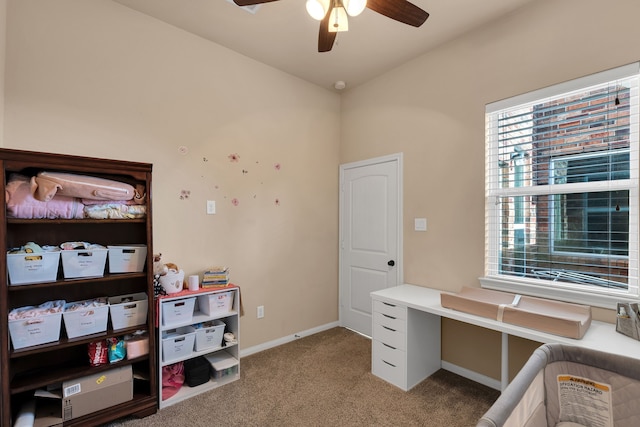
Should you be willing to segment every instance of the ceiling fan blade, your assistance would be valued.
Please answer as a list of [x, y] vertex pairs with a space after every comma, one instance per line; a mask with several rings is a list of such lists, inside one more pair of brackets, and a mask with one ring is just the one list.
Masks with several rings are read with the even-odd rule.
[[318, 52], [326, 52], [331, 51], [333, 45], [336, 38], [337, 32], [329, 32], [329, 23], [331, 12], [333, 8], [333, 3], [327, 12], [325, 16], [320, 23], [319, 31], [318, 44]]
[[249, 6], [254, 5], [271, 2], [274, 1], [278, 1], [276, 0], [233, 0], [236, 5], [241, 6]]
[[367, 5], [366, 7], [372, 10], [397, 21], [416, 27], [421, 26], [429, 16], [427, 12], [406, 0], [367, 0]]

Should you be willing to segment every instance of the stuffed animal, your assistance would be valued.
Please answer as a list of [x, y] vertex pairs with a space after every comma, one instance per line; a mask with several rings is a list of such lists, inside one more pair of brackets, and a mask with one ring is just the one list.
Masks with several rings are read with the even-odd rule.
[[185, 274], [183, 270], [179, 269], [177, 265], [173, 263], [167, 263], [163, 265], [167, 268], [167, 272], [159, 277], [159, 282], [162, 287], [167, 294], [171, 294], [181, 292], [185, 287], [185, 282], [184, 278]]
[[154, 296], [157, 297], [161, 295], [168, 295], [164, 289], [160, 283], [160, 277], [167, 274], [168, 268], [165, 264], [161, 262], [161, 258], [162, 254], [158, 253], [153, 255], [153, 261], [154, 283], [153, 281], [154, 289]]
[[[156, 295], [164, 295], [176, 293], [181, 291], [187, 287], [187, 283], [184, 279], [185, 273], [174, 263], [162, 263], [161, 258], [161, 254], [154, 254], [154, 291]], [[156, 281], [158, 286], [156, 289]]]
[[153, 267], [154, 275], [164, 275], [168, 273], [169, 267], [165, 264], [161, 262], [162, 253], [158, 253], [153, 255]]
[[179, 269], [178, 266], [174, 263], [166, 263], [165, 266], [166, 266], [168, 270], [172, 270], [176, 272], [180, 270]]

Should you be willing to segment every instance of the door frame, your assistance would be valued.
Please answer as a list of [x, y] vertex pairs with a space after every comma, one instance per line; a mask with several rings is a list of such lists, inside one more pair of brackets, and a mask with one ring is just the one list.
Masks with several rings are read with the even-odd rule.
[[345, 170], [374, 165], [389, 162], [396, 162], [397, 166], [397, 216], [396, 245], [397, 249], [396, 264], [396, 281], [397, 285], [403, 284], [403, 188], [403, 152], [377, 157], [349, 163], [341, 164], [339, 170], [339, 239], [338, 243], [339, 249], [339, 309], [339, 325], [344, 327], [342, 310], [343, 306], [343, 293], [344, 289], [343, 276], [344, 275], [343, 268], [345, 268], [343, 260], [344, 246], [343, 240], [344, 236], [344, 182], [344, 178]]

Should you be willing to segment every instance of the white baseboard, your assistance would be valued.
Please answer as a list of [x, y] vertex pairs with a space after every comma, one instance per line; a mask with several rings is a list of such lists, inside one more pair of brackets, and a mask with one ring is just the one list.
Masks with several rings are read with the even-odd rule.
[[[244, 357], [291, 342], [300, 338], [308, 336], [336, 327], [340, 326], [340, 322], [336, 321], [290, 335], [286, 336], [244, 349], [240, 350], [240, 357]], [[441, 361], [441, 368], [463, 377], [497, 390], [501, 390], [501, 382], [497, 380], [445, 361]]]
[[484, 385], [497, 390], [501, 390], [501, 383], [500, 381], [461, 367], [445, 361], [441, 361], [441, 368], [466, 378]]
[[339, 321], [336, 321], [310, 329], [270, 341], [254, 346], [240, 350], [240, 357], [245, 357], [250, 355], [256, 353], [288, 343], [300, 338], [315, 334], [332, 328], [340, 326]]

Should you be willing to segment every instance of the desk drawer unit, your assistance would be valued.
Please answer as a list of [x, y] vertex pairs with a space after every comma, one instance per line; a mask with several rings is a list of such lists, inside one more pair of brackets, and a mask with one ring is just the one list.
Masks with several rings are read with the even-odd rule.
[[372, 295], [372, 373], [386, 381], [406, 391], [410, 389], [440, 368], [441, 364], [440, 345], [440, 316], [418, 310], [405, 305], [381, 300]]
[[407, 307], [399, 305], [389, 303], [377, 300], [373, 300], [373, 311], [387, 316], [389, 317], [406, 320], [407, 316]]
[[373, 337], [372, 344], [372, 373], [377, 376], [401, 388], [406, 391], [406, 353], [407, 307], [385, 303], [381, 301], [373, 300], [372, 333]]
[[406, 330], [406, 321], [405, 319], [393, 317], [386, 314], [381, 313], [374, 311], [373, 314], [373, 320], [374, 324], [381, 325], [391, 330], [404, 331]]
[[405, 390], [406, 374], [406, 352], [402, 350], [393, 348], [376, 340], [372, 340], [372, 373], [377, 376]]
[[374, 321], [372, 331], [373, 339], [389, 345], [395, 348], [406, 350], [406, 334], [405, 330], [406, 328], [406, 321], [404, 325], [396, 325], [390, 326], [384, 323], [376, 323], [376, 314], [374, 311]]

